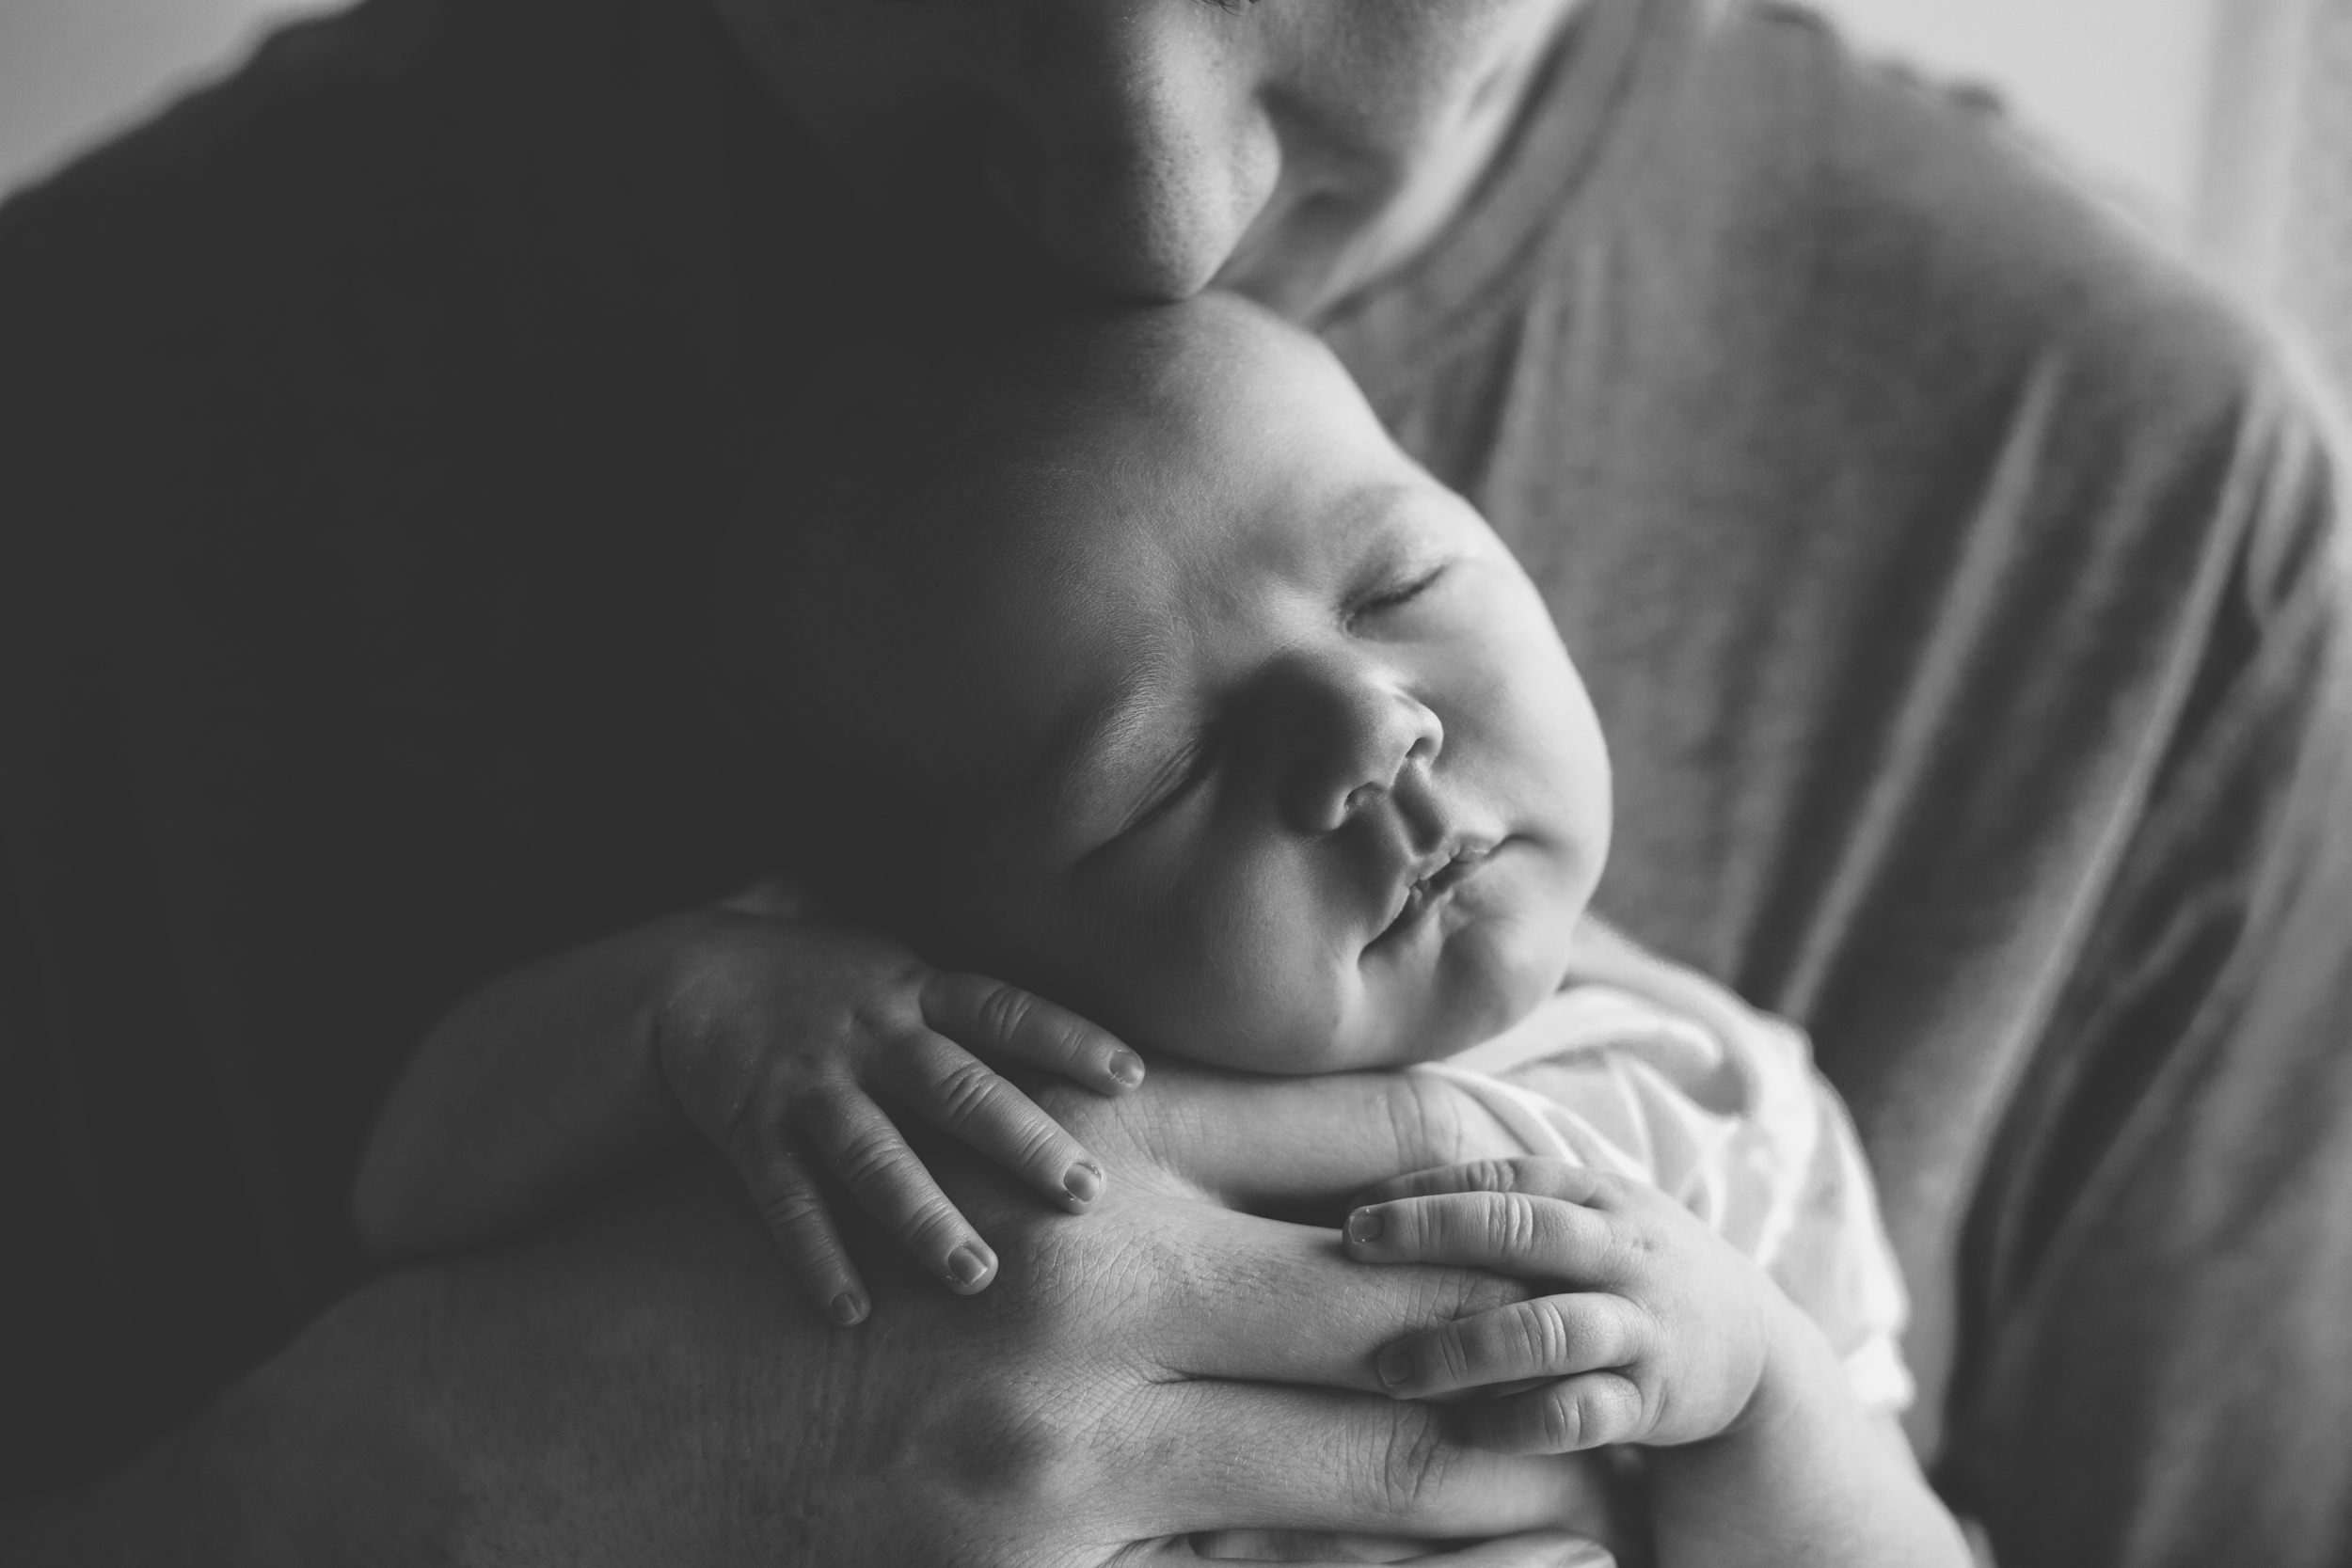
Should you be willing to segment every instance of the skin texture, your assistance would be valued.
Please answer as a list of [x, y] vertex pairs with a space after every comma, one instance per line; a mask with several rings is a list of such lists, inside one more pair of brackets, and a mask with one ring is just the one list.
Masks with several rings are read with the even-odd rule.
[[901, 232], [903, 254], [949, 258], [963, 272], [997, 263], [1131, 300], [1178, 300], [1217, 282], [1296, 319], [1309, 318], [1413, 257], [1458, 210], [1513, 122], [1534, 73], [1579, 0], [721, 0], [719, 8], [782, 103], [812, 131], [880, 222]]
[[[1071, 1088], [1058, 1104], [1113, 1172], [1112, 1195], [1085, 1221], [1057, 1214], [1002, 1179], [949, 1154], [934, 1160], [957, 1198], [998, 1236], [1010, 1268], [982, 1297], [949, 1296], [887, 1251], [863, 1258], [882, 1303], [874, 1323], [849, 1335], [798, 1304], [781, 1260], [729, 1176], [707, 1166], [678, 1172], [517, 1246], [406, 1272], [354, 1295], [149, 1462], [51, 1515], [0, 1524], [8, 1561], [913, 1564], [1088, 1565], [1188, 1560], [1193, 1531], [1275, 1527], [1444, 1537], [1596, 1520], [1586, 1474], [1561, 1462], [1479, 1455], [1449, 1435], [1441, 1412], [1380, 1398], [1372, 1356], [1391, 1338], [1514, 1300], [1524, 1289], [1469, 1270], [1365, 1270], [1341, 1257], [1330, 1232], [1255, 1218], [1205, 1202], [1196, 1169], [1251, 1190], [1327, 1200], [1375, 1170], [1427, 1163], [1434, 1125], [1383, 1082], [1352, 1077], [1276, 1108], [1317, 1148], [1352, 1153], [1314, 1168], [1254, 1158], [1277, 1129], [1239, 1099], [1215, 1137], [1197, 1137], [1184, 1068], [1117, 1101]], [[1566, 1562], [1569, 1547], [1540, 1535], [1459, 1562]]]

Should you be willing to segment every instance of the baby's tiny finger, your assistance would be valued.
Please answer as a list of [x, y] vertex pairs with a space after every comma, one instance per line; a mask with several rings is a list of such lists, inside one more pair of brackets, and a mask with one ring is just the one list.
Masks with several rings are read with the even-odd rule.
[[842, 1326], [855, 1325], [868, 1315], [870, 1297], [846, 1251], [814, 1175], [782, 1133], [770, 1132], [757, 1138], [755, 1148], [735, 1162], [761, 1215], [803, 1289], [818, 1308]]
[[998, 1265], [996, 1256], [933, 1181], [928, 1170], [882, 1110], [862, 1092], [844, 1086], [813, 1099], [802, 1116], [802, 1131], [822, 1159], [869, 1213], [922, 1264], [958, 1294], [975, 1294], [993, 1280]]
[[1503, 1398], [1458, 1406], [1470, 1442], [1483, 1449], [1506, 1454], [1564, 1454], [1616, 1444], [1639, 1442], [1649, 1433], [1649, 1419], [1641, 1390], [1631, 1379], [1617, 1371], [1597, 1370]]
[[1101, 1163], [1022, 1091], [951, 1039], [924, 1033], [902, 1040], [887, 1060], [883, 1081], [890, 1091], [934, 1126], [955, 1137], [1072, 1212], [1083, 1212], [1102, 1195], [1107, 1180]]
[[1122, 1095], [1141, 1085], [1145, 1070], [1141, 1057], [1108, 1033], [1073, 1013], [1018, 988], [982, 976], [957, 973], [935, 973], [924, 984], [920, 1001], [925, 1021], [930, 1028], [987, 1059], [1016, 1061], [1055, 1072], [1104, 1095]]
[[1615, 1184], [1614, 1179], [1570, 1162], [1546, 1156], [1518, 1156], [1457, 1164], [1412, 1172], [1379, 1182], [1358, 1195], [1358, 1204], [1390, 1202], [1404, 1198], [1470, 1193], [1520, 1193], [1584, 1204], [1604, 1203]]
[[1642, 1318], [1626, 1299], [1599, 1292], [1543, 1297], [1493, 1309], [1392, 1343], [1378, 1354], [1375, 1367], [1386, 1390], [1395, 1397], [1419, 1399], [1533, 1379], [1557, 1378], [1627, 1364], [1637, 1358], [1644, 1346]]
[[1367, 1262], [1406, 1262], [1482, 1267], [1525, 1278], [1552, 1279], [1591, 1286], [1616, 1283], [1620, 1249], [1610, 1216], [1574, 1203], [1517, 1193], [1474, 1192], [1398, 1200], [1360, 1207], [1348, 1216], [1344, 1235], [1349, 1256]]

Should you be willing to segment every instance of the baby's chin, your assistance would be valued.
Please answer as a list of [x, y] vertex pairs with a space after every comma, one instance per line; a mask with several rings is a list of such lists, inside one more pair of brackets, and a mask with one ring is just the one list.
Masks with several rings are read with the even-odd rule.
[[1274, 1074], [1299, 1075], [1396, 1068], [1454, 1054], [1508, 1031], [1557, 988], [1565, 967], [1568, 919], [1556, 938], [1549, 931], [1552, 921], [1486, 922], [1453, 934], [1434, 961], [1423, 964], [1374, 963], [1332, 976], [1327, 987], [1287, 987], [1282, 996], [1220, 998], [1216, 1024], [1186, 1031], [1191, 1039], [1165, 1043], [1170, 1053], [1213, 1065]]
[[1438, 951], [1420, 960], [1365, 966], [1361, 1019], [1334, 1043], [1353, 1067], [1391, 1067], [1452, 1055], [1502, 1034], [1522, 1020], [1558, 988], [1564, 975], [1577, 909], [1547, 902], [1533, 908], [1489, 912], [1447, 934]]

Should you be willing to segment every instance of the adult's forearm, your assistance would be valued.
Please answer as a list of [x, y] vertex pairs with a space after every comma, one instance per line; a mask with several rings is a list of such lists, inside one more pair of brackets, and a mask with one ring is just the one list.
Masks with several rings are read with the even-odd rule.
[[0, 1560], [25, 1568], [109, 1568], [116, 1564], [158, 1568], [194, 1568], [229, 1559], [204, 1544], [202, 1472], [211, 1422], [204, 1417], [177, 1433], [158, 1448], [99, 1482], [69, 1497], [0, 1508]]
[[385, 1281], [342, 1303], [274, 1358], [219, 1395], [206, 1409], [145, 1454], [75, 1494], [0, 1513], [0, 1562], [32, 1568], [135, 1564], [145, 1568], [304, 1568], [310, 1565], [446, 1562], [437, 1521], [450, 1517], [460, 1492], [423, 1434], [415, 1354], [431, 1310], [431, 1291], [414, 1278]]
[[372, 1137], [357, 1179], [355, 1211], [362, 1238], [382, 1258], [415, 1258], [517, 1235], [576, 1197], [688, 1141], [691, 1135], [653, 1055], [654, 1019], [673, 954], [707, 916], [688, 914], [659, 921], [507, 975], [465, 1001], [430, 1032], [394, 1086]]

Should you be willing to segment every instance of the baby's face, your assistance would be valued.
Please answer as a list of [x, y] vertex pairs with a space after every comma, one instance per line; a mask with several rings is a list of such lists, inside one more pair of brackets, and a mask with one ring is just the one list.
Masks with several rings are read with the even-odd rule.
[[859, 729], [945, 816], [927, 833], [941, 845], [903, 911], [941, 960], [1000, 974], [1071, 1004], [1136, 1043], [1235, 1068], [1293, 1073], [1399, 1063], [1449, 1053], [1507, 1027], [1558, 983], [1570, 934], [1599, 874], [1609, 834], [1608, 763], [1594, 714], [1536, 591], [1482, 518], [1398, 451], [1346, 376], [1317, 344], [1214, 307], [1210, 327], [1148, 387], [1109, 398], [1029, 444], [913, 568], [903, 554], [835, 605], [850, 646], [836, 667], [871, 677]]

